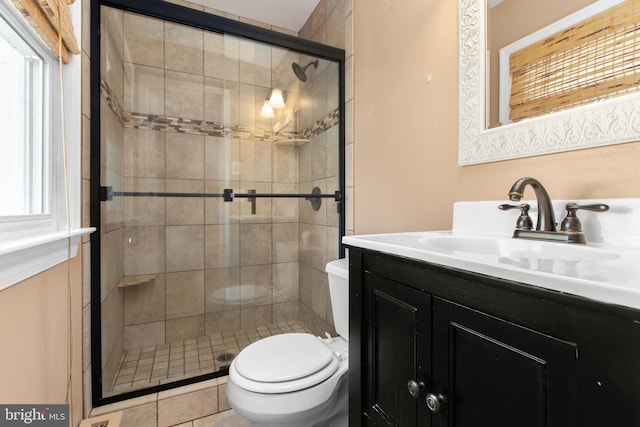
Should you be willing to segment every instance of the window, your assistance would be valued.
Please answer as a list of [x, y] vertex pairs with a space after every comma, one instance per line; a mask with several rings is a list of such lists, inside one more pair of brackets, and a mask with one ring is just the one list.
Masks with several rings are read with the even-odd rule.
[[43, 117], [45, 108], [44, 95], [44, 62], [41, 56], [10, 26], [4, 18], [0, 17], [0, 111], [0, 125], [3, 130], [2, 154], [0, 158], [0, 182], [12, 184], [0, 186], [0, 216], [4, 219], [27, 215], [35, 215], [48, 213], [48, 195], [46, 190], [44, 157], [48, 147], [44, 144]]
[[[63, 74], [65, 93], [61, 94], [61, 79], [58, 59], [9, 0], [0, 0], [0, 124], [4, 133], [0, 142], [0, 273], [0, 291], [76, 255], [79, 237], [93, 230], [80, 228], [81, 88], [81, 65], [79, 56], [74, 57], [69, 64], [63, 66]], [[73, 6], [75, 20], [80, 21], [80, 5]], [[61, 99], [64, 99], [64, 123], [62, 123]], [[69, 144], [64, 145], [63, 128]], [[68, 167], [65, 174], [65, 158]], [[67, 214], [67, 199], [70, 208]]]

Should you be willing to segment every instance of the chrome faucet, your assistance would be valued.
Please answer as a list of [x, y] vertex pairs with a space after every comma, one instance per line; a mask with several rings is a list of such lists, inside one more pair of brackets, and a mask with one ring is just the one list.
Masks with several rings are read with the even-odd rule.
[[521, 213], [513, 234], [514, 238], [540, 239], [571, 243], [586, 243], [580, 222], [576, 215], [578, 209], [600, 212], [606, 211], [610, 208], [606, 204], [578, 205], [574, 203], [566, 203], [567, 215], [563, 221], [560, 230], [556, 230], [556, 223], [551, 199], [543, 185], [536, 179], [529, 177], [522, 177], [514, 183], [509, 192], [509, 200], [514, 201], [520, 201], [524, 194], [525, 186], [530, 185], [533, 189], [537, 200], [538, 212], [536, 228], [532, 228], [532, 222], [528, 214], [529, 208], [528, 204], [513, 205], [505, 204], [498, 206], [502, 210], [520, 209]]

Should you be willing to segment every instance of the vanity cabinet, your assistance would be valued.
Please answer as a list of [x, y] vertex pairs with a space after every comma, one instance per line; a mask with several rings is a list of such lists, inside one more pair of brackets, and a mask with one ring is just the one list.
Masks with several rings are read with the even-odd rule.
[[599, 303], [522, 284], [352, 247], [350, 253], [350, 426], [535, 427], [640, 426], [640, 314], [635, 310]]

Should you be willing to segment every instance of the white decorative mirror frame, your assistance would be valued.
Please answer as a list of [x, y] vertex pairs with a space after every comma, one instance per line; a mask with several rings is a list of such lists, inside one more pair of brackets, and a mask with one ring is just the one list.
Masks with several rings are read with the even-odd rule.
[[486, 62], [486, 0], [459, 0], [459, 145], [458, 162], [462, 166], [560, 152], [635, 141], [640, 141], [640, 92], [612, 98], [576, 108], [486, 130]]

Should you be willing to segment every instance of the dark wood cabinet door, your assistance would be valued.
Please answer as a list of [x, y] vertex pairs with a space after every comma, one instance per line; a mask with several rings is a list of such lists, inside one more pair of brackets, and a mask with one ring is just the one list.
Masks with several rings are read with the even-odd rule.
[[[430, 348], [431, 296], [401, 284], [370, 274], [365, 274], [363, 294], [363, 339], [366, 343], [363, 358], [367, 366], [362, 369], [367, 378], [364, 393], [365, 417], [369, 425], [388, 426], [430, 426], [430, 416], [424, 402], [425, 390], [429, 385], [430, 361]], [[408, 389], [409, 380], [424, 385], [417, 397], [412, 397]]]
[[433, 296], [433, 393], [440, 393], [446, 397], [446, 402], [432, 420], [434, 425], [452, 427], [476, 427], [480, 426], [503, 427], [569, 427], [576, 426], [578, 352], [575, 344], [560, 340]]

